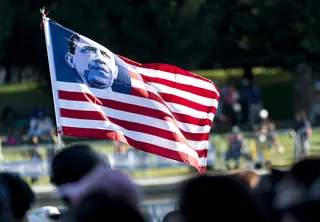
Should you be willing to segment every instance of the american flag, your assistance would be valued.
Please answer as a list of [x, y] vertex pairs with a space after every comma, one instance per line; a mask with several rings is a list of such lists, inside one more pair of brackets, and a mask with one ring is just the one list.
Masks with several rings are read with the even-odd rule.
[[212, 123], [218, 104], [219, 94], [215, 85], [207, 79], [173, 65], [163, 64], [142, 64], [112, 53], [110, 50], [86, 37], [78, 34], [46, 18], [44, 23], [53, 92], [55, 99], [56, 121], [62, 135], [113, 140], [120, 141], [140, 150], [187, 163], [197, 168], [199, 172], [205, 172], [206, 168], [209, 138]]

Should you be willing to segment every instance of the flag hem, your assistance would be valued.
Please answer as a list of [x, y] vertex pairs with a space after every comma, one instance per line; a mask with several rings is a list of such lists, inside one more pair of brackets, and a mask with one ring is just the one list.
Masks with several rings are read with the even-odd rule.
[[58, 92], [56, 84], [57, 83], [55, 65], [54, 57], [54, 53], [52, 47], [51, 32], [50, 28], [49, 23], [50, 18], [48, 18], [44, 16], [43, 18], [44, 26], [44, 30], [46, 45], [48, 59], [50, 76], [51, 82], [51, 86], [53, 95], [53, 99], [55, 114], [56, 123], [57, 127], [57, 133], [59, 141], [59, 145], [61, 149], [62, 148], [62, 144], [61, 137], [63, 135], [62, 126], [60, 119], [61, 119], [59, 103]]

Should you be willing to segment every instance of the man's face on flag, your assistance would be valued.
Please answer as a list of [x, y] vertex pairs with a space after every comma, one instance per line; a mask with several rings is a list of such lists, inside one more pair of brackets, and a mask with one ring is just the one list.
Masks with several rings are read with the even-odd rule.
[[111, 87], [118, 74], [118, 69], [116, 65], [113, 53], [107, 49], [87, 38], [76, 34], [74, 34], [69, 40], [69, 52], [67, 52], [65, 58], [67, 62], [71, 67], [76, 69], [81, 76], [86, 80], [90, 87], [102, 89]]

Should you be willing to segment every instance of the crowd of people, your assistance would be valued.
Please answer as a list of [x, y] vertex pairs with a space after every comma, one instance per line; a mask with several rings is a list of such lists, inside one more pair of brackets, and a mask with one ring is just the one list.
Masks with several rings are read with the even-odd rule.
[[[275, 122], [271, 120], [267, 110], [261, 109], [259, 112], [257, 123], [253, 125], [253, 133], [250, 137], [254, 139], [254, 143], [249, 144], [248, 140], [245, 139], [239, 127], [235, 125], [232, 129], [232, 133], [228, 138], [228, 148], [225, 156], [227, 168], [230, 169], [229, 160], [235, 161], [235, 167], [237, 170], [240, 166], [240, 162], [241, 158], [256, 162], [256, 167], [266, 166], [271, 165], [270, 159], [270, 155], [275, 153], [282, 154], [286, 151], [278, 137], [278, 135]], [[294, 149], [296, 161], [309, 155], [310, 155], [310, 144], [309, 139], [312, 134], [312, 128], [305, 111], [301, 110], [296, 112], [293, 127], [294, 130], [287, 136], [291, 136], [294, 143]]]
[[253, 125], [257, 123], [259, 118], [259, 111], [263, 108], [263, 104], [259, 87], [257, 81], [251, 81], [247, 79], [242, 79], [241, 86], [240, 90], [237, 89], [233, 80], [231, 78], [226, 81], [226, 83], [220, 87], [220, 99], [218, 108], [217, 112], [217, 116], [219, 120], [225, 123], [231, 124], [232, 126], [242, 124], [249, 124]]
[[230, 169], [228, 163], [229, 160], [234, 160], [236, 163], [234, 168], [240, 168], [240, 158], [243, 157], [250, 161], [256, 161], [258, 165], [263, 165], [268, 163], [268, 157], [270, 153], [278, 152], [283, 154], [284, 148], [278, 138], [278, 135], [276, 131], [276, 125], [269, 117], [268, 111], [262, 108], [259, 112], [258, 119], [257, 123], [253, 126], [253, 133], [251, 136], [254, 141], [253, 146], [245, 139], [239, 127], [235, 125], [232, 129], [232, 134], [229, 136], [228, 141], [229, 145], [226, 154], [227, 168]]
[[36, 106], [28, 117], [24, 118], [20, 117], [16, 112], [9, 107], [5, 107], [2, 116], [2, 122], [8, 131], [6, 137], [6, 145], [11, 146], [20, 145], [24, 143], [32, 143], [36, 140], [45, 140], [45, 142], [50, 142], [53, 138], [55, 130], [55, 126], [53, 121], [51, 117], [49, 116], [44, 108], [40, 106]]
[[[320, 219], [318, 212], [320, 208], [320, 158], [314, 157], [312, 158], [305, 158], [296, 163], [287, 171], [272, 169], [270, 174], [260, 175], [253, 171], [247, 170], [234, 171], [227, 175], [198, 175], [184, 182], [180, 187], [180, 192], [177, 196], [177, 209], [173, 209], [162, 220], [168, 222], [229, 221], [266, 222], [312, 222]], [[59, 198], [63, 201], [65, 208], [58, 208], [54, 206], [44, 206], [40, 208], [32, 209], [36, 200], [33, 191], [23, 179], [16, 175], [4, 172], [0, 173], [0, 221], [28, 221], [33, 222], [40, 221], [44, 222], [49, 221], [83, 222], [112, 221], [148, 222], [151, 216], [141, 212], [139, 207], [145, 197], [144, 192], [139, 186], [134, 183], [128, 175], [118, 170], [111, 169], [101, 156], [86, 144], [74, 144], [55, 154], [51, 166], [51, 183], [56, 186]]]

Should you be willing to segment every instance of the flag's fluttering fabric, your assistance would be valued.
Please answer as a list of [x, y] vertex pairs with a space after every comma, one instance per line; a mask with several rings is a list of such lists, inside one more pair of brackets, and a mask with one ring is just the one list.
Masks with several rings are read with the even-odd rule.
[[175, 66], [166, 64], [141, 64], [115, 54], [103, 46], [48, 19], [45, 23], [48, 52], [53, 90], [56, 97], [55, 105], [57, 116], [57, 124], [63, 135], [114, 140], [126, 143], [137, 149], [187, 163], [197, 168], [199, 172], [204, 172], [206, 168], [209, 134], [212, 123], [218, 104], [219, 94], [214, 84], [209, 80]]

